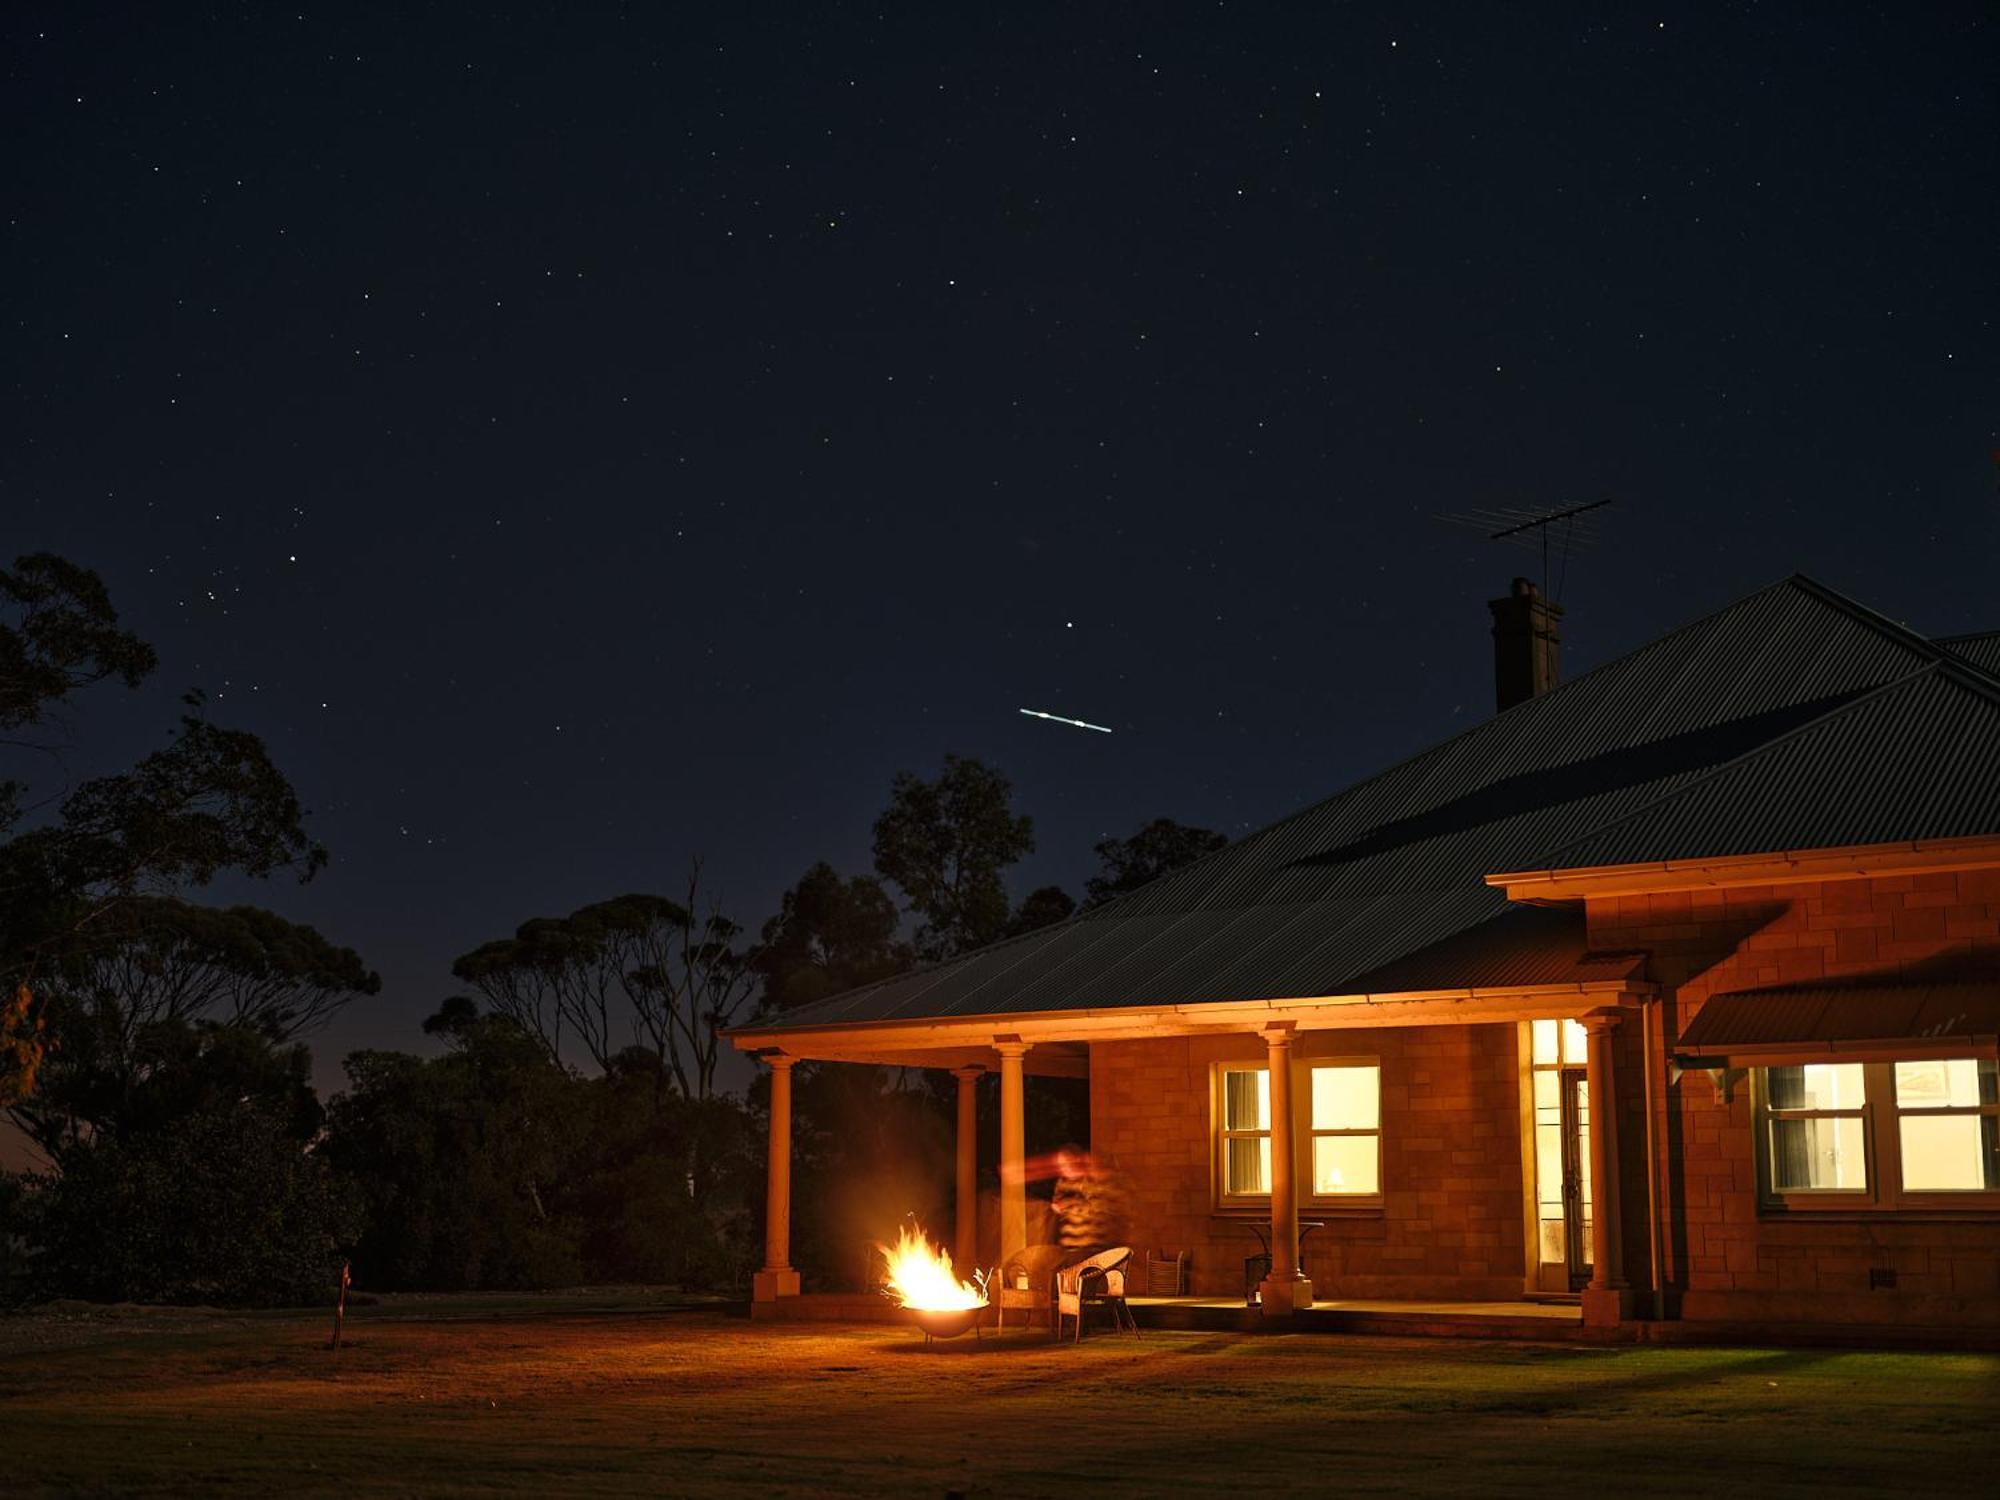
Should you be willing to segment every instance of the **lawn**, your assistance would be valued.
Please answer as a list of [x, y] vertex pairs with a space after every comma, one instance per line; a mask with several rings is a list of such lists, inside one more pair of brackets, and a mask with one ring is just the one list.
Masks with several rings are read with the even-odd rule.
[[883, 1327], [775, 1327], [642, 1294], [544, 1299], [393, 1299], [351, 1315], [346, 1348], [329, 1354], [323, 1317], [71, 1313], [0, 1317], [0, 1418], [12, 1495], [89, 1493], [528, 1494], [1096, 1496], [1210, 1492], [1515, 1493], [1991, 1493], [2000, 1355], [1531, 1345], [1159, 1332], [1056, 1346], [1026, 1334], [923, 1348], [915, 1332]]

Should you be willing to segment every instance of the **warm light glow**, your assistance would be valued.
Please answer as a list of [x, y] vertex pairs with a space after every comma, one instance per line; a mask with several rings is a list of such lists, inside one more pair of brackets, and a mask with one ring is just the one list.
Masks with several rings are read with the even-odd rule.
[[904, 1307], [935, 1311], [967, 1310], [987, 1306], [983, 1274], [976, 1272], [973, 1284], [957, 1280], [949, 1253], [932, 1246], [920, 1228], [904, 1225], [894, 1246], [878, 1246], [887, 1263], [882, 1290]]

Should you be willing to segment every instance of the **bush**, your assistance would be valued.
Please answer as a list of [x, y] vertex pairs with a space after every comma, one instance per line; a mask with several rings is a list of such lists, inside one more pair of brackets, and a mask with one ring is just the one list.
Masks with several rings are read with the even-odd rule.
[[330, 1301], [357, 1220], [351, 1196], [335, 1181], [324, 1162], [300, 1145], [284, 1124], [253, 1104], [189, 1114], [170, 1130], [80, 1143], [65, 1153], [61, 1176], [32, 1179], [25, 1217], [28, 1238], [42, 1252], [35, 1258], [39, 1291], [96, 1300], [270, 1306]]
[[34, 1262], [28, 1211], [30, 1182], [25, 1176], [0, 1173], [0, 1308], [12, 1306], [29, 1295], [31, 1290], [31, 1270]]
[[355, 1281], [376, 1290], [534, 1289], [577, 1284], [582, 1278], [578, 1228], [564, 1211], [561, 1192], [575, 1150], [577, 1081], [547, 1059], [533, 1041], [505, 1023], [481, 1022], [465, 1029], [448, 1055], [433, 1060], [389, 1052], [358, 1052], [345, 1060], [351, 1088], [331, 1101], [325, 1155], [363, 1199], [365, 1224], [355, 1258]]
[[329, 1105], [326, 1156], [363, 1197], [366, 1223], [355, 1258], [355, 1280], [371, 1289], [473, 1290], [546, 1288], [592, 1281], [639, 1281], [693, 1288], [741, 1286], [755, 1263], [750, 1199], [763, 1184], [749, 1115], [735, 1100], [687, 1101], [672, 1090], [652, 1054], [624, 1054], [603, 1078], [579, 1078], [549, 1059], [538, 1043], [507, 1021], [460, 1015], [447, 1028], [452, 1050], [431, 1060], [398, 1053], [362, 1052], [346, 1059], [350, 1087]]

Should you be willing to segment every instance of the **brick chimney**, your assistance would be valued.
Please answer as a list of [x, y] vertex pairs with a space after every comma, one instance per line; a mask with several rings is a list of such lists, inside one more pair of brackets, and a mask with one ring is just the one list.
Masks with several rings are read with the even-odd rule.
[[1553, 689], [1559, 680], [1561, 606], [1543, 598], [1531, 580], [1516, 577], [1508, 596], [1488, 602], [1492, 612], [1497, 710], [1503, 712], [1514, 705]]

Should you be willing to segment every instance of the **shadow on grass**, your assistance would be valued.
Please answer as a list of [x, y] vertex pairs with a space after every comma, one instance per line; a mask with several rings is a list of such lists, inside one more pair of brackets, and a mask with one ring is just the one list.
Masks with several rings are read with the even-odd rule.
[[[1704, 1388], [1741, 1390], [1757, 1379], [1769, 1385], [1795, 1380], [1846, 1357], [1836, 1351], [1785, 1350], [1701, 1351], [1702, 1357], [1662, 1368], [1636, 1350], [1602, 1350], [1589, 1354], [1576, 1350], [1569, 1359], [1495, 1360], [1488, 1368], [1517, 1365], [1539, 1377], [1527, 1388], [1481, 1394], [1459, 1385], [1385, 1385], [1374, 1388], [1374, 1400], [1354, 1400], [1356, 1392], [1344, 1392], [1350, 1402], [1373, 1411], [1476, 1417], [1555, 1417], [1580, 1414], [1608, 1416], [1634, 1406], [1657, 1406], [1660, 1398]], [[1621, 1366], [1635, 1371], [1627, 1377], [1618, 1373]], [[1420, 1353], [1411, 1362], [1421, 1368]]]
[[1068, 1345], [1055, 1343], [1046, 1332], [1027, 1331], [1000, 1333], [985, 1331], [976, 1339], [970, 1334], [953, 1339], [926, 1339], [921, 1330], [913, 1327], [889, 1332], [874, 1348], [878, 1352], [893, 1356], [928, 1355], [959, 1358], [972, 1357], [998, 1358], [1029, 1353], [1052, 1353]]

